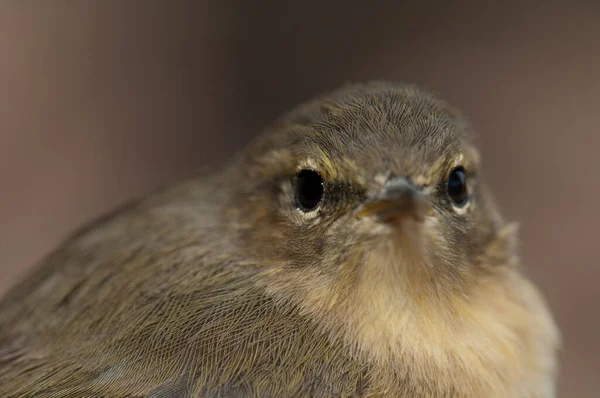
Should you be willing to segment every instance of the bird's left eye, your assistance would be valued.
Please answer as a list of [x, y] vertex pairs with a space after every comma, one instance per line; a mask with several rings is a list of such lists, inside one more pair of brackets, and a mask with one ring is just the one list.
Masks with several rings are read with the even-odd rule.
[[458, 206], [462, 206], [467, 202], [468, 198], [467, 184], [465, 172], [463, 167], [459, 166], [452, 170], [448, 178], [447, 185], [447, 191], [448, 195], [454, 204]]

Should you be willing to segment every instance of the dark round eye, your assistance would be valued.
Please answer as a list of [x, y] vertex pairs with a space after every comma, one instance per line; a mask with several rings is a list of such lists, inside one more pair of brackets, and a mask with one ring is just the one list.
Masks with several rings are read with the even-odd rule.
[[447, 191], [449, 196], [453, 202], [457, 205], [463, 205], [467, 202], [468, 196], [465, 173], [463, 167], [459, 166], [452, 171], [449, 176], [447, 184]]
[[296, 194], [296, 202], [298, 207], [305, 212], [308, 212], [315, 209], [322, 199], [324, 191], [324, 186], [322, 178], [319, 173], [313, 170], [304, 169], [297, 175]]

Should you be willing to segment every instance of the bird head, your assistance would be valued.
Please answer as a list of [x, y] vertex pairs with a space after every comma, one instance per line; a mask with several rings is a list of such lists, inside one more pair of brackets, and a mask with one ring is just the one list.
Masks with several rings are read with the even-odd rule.
[[244, 177], [236, 195], [236, 207], [242, 209], [239, 217], [247, 227], [240, 235], [252, 258], [290, 276], [298, 273], [296, 290], [306, 282], [307, 289], [327, 285], [334, 290], [336, 283], [355, 285], [369, 268], [369, 278], [398, 280], [396, 290], [443, 292], [464, 289], [471, 279], [494, 263], [511, 264], [514, 248], [510, 244], [514, 230], [504, 224], [482, 179], [479, 154], [473, 143], [469, 125], [459, 113], [444, 102], [411, 85], [370, 83], [362, 85], [351, 85], [301, 106], [279, 119], [247, 149], [242, 161]]

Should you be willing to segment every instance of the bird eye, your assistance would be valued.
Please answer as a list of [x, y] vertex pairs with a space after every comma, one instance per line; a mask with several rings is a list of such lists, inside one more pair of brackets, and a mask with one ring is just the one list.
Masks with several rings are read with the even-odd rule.
[[447, 184], [447, 192], [450, 198], [455, 204], [459, 206], [463, 205], [467, 202], [468, 196], [464, 167], [460, 166], [454, 169], [453, 169], [449, 176]]
[[307, 212], [314, 210], [320, 202], [323, 196], [324, 190], [324, 186], [322, 178], [315, 170], [304, 169], [297, 175], [296, 194], [296, 201], [297, 205], [302, 211]]

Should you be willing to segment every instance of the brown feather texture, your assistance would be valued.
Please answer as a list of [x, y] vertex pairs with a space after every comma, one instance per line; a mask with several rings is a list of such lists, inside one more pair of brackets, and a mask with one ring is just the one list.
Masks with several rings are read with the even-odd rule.
[[[560, 335], [542, 295], [522, 274], [515, 225], [503, 221], [483, 180], [479, 157], [468, 122], [445, 102], [411, 85], [374, 82], [349, 85], [304, 104], [277, 120], [244, 151], [218, 169], [188, 179], [128, 205], [79, 230], [6, 295], [0, 305], [0, 397], [401, 397], [492, 397], [554, 398]], [[297, 204], [302, 194], [301, 170], [311, 171], [322, 183], [316, 186], [317, 204], [311, 208]], [[449, 194], [449, 174], [464, 169], [468, 194], [466, 203], [455, 204]], [[416, 215], [416, 198], [426, 198], [426, 212]], [[374, 214], [359, 217], [357, 211], [366, 208]]]

